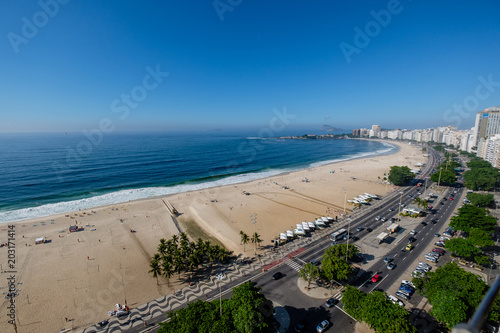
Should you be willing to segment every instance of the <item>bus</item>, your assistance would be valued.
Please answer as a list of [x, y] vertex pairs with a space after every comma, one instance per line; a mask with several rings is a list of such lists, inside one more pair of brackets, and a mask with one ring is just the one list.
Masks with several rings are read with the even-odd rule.
[[330, 239], [333, 241], [336, 241], [342, 239], [346, 234], [347, 236], [347, 230], [345, 229], [341, 229], [335, 232], [330, 235]]

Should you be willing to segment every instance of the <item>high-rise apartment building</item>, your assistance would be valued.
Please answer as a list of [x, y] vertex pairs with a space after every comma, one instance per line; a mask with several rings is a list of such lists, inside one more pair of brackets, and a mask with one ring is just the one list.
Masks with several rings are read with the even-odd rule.
[[491, 107], [477, 113], [476, 118], [474, 129], [475, 143], [476, 148], [478, 146], [481, 139], [485, 139], [489, 136], [497, 134], [500, 134], [500, 107]]

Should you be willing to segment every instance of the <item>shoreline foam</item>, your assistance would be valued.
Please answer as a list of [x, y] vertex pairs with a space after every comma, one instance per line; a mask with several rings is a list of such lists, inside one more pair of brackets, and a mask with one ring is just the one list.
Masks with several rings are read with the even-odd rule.
[[94, 209], [111, 205], [117, 205], [131, 202], [139, 200], [154, 199], [181, 193], [196, 191], [229, 185], [242, 184], [256, 180], [265, 179], [271, 177], [285, 175], [292, 172], [299, 172], [306, 169], [358, 159], [397, 153], [399, 150], [398, 146], [390, 143], [382, 142], [385, 146], [389, 146], [389, 148], [368, 152], [357, 153], [344, 158], [342, 157], [336, 159], [313, 162], [308, 164], [295, 167], [275, 169], [264, 171], [251, 172], [227, 176], [221, 176], [222, 178], [216, 180], [199, 182], [193, 181], [188, 181], [177, 185], [126, 189], [81, 199], [51, 203], [38, 206], [22, 208], [14, 210], [0, 211], [0, 224], [24, 221], [34, 219], [42, 219], [54, 215], [64, 214], [78, 210], [83, 210]]

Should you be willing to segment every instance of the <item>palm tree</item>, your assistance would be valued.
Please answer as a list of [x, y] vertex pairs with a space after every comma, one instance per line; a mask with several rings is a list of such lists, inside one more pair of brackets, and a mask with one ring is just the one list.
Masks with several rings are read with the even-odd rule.
[[254, 245], [255, 254], [256, 254], [256, 250], [257, 244], [261, 244], [259, 243], [263, 241], [260, 239], [260, 235], [256, 232], [255, 231], [251, 238], [251, 241]]
[[167, 247], [167, 243], [165, 239], [163, 238], [160, 239], [160, 244], [158, 246], [158, 250], [159, 254], [164, 255], [166, 252]]
[[178, 236], [175, 234], [174, 234], [171, 239], [174, 244], [177, 244], [178, 242]]
[[191, 272], [191, 280], [193, 277], [193, 271], [200, 265], [201, 261], [199, 256], [197, 252], [191, 254], [188, 259], [188, 267]]
[[244, 252], [246, 251], [245, 246], [250, 240], [249, 236], [245, 233], [242, 231], [240, 231], [241, 239], [241, 244], [245, 245], [244, 246]]
[[161, 275], [161, 268], [159, 263], [160, 257], [160, 255], [159, 254], [155, 254], [154, 258], [150, 261], [150, 266], [151, 270], [148, 272], [153, 274], [153, 278], [154, 276], [157, 280], [157, 285], [159, 285], [158, 276]]
[[173, 272], [173, 268], [170, 258], [164, 257], [162, 261], [162, 265], [161, 266], [162, 270], [162, 274], [167, 280], [167, 284], [169, 287], [169, 279], [172, 275], [174, 271]]

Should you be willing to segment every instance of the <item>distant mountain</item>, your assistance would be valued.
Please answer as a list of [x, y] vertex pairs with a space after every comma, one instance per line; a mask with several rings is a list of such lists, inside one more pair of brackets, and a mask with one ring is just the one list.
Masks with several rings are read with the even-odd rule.
[[330, 132], [335, 132], [344, 131], [344, 130], [340, 128], [336, 128], [329, 125], [324, 125], [320, 127], [320, 130]]

